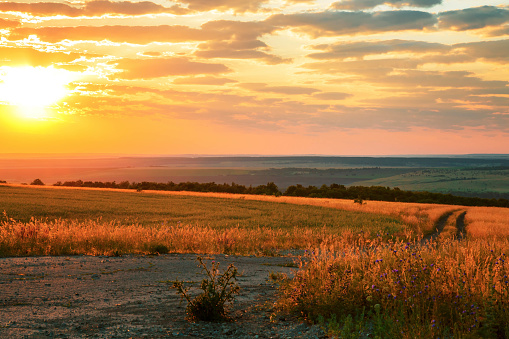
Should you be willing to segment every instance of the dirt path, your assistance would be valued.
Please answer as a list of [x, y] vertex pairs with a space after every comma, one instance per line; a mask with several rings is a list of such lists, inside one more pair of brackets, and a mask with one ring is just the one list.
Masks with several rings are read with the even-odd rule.
[[465, 216], [467, 212], [468, 211], [464, 211], [457, 217], [456, 222], [457, 233], [456, 236], [458, 240], [462, 240], [466, 234], [465, 221]]
[[[421, 242], [423, 244], [432, 241], [436, 240], [443, 231], [449, 220], [455, 214], [461, 210], [457, 209], [445, 213], [439, 217], [437, 221], [434, 226], [434, 231], [423, 238]], [[467, 211], [462, 211], [456, 218], [455, 224], [456, 228], [456, 240], [462, 240], [466, 234], [465, 223], [464, 221]]]
[[161, 256], [94, 257], [90, 256], [8, 258], [0, 258], [0, 338], [248, 338], [281, 338], [285, 337], [300, 338], [317, 338], [324, 335], [318, 328], [285, 319], [272, 323], [269, 318], [277, 287], [267, 280], [271, 272], [291, 275], [294, 257], [249, 257], [218, 255], [204, 256], [209, 267], [212, 260], [219, 261], [222, 271], [232, 262], [241, 274], [239, 281], [241, 291], [235, 302], [233, 312], [235, 322], [222, 324], [190, 323], [184, 319], [186, 303], [180, 302], [180, 298], [173, 289], [169, 289], [169, 280], [179, 280], [199, 283], [204, 277], [193, 254], [170, 254]]

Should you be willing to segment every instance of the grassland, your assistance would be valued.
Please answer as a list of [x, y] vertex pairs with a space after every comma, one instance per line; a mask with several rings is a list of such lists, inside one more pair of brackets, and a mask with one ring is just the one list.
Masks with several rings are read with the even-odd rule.
[[450, 193], [460, 195], [480, 197], [491, 197], [496, 196], [501, 198], [505, 198], [509, 197], [509, 169], [486, 168], [458, 169], [428, 169], [411, 172], [383, 178], [378, 178], [356, 182], [355, 185], [368, 186], [383, 186], [398, 187], [404, 190], [421, 191], [425, 191], [441, 193]]
[[232, 199], [223, 199], [220, 194], [214, 196], [131, 192], [107, 190], [0, 186], [0, 207], [5, 213], [0, 239], [0, 255], [5, 256], [19, 255], [106, 254], [174, 252], [249, 254], [274, 254], [283, 250], [303, 249], [313, 247], [328, 239], [345, 239], [361, 235], [371, 238], [382, 235], [387, 238], [403, 234], [407, 227], [401, 219], [387, 215], [339, 210], [329, 207], [312, 206], [286, 203], [283, 199], [279, 203], [251, 200], [242, 195]]
[[[276, 255], [287, 250], [306, 250], [294, 279], [281, 279], [281, 295], [276, 304], [277, 312], [287, 312], [321, 324], [331, 336], [342, 338], [508, 338], [509, 332], [509, 209], [381, 202], [373, 201], [361, 204], [348, 200], [178, 192], [131, 192], [106, 190], [0, 186], [0, 210], [6, 210], [0, 226], [0, 256], [90, 254], [119, 255], [125, 253], [211, 253]], [[434, 241], [423, 243], [421, 237], [432, 232], [442, 218], [444, 222], [442, 233]], [[455, 236], [464, 217], [466, 235], [459, 241]]]

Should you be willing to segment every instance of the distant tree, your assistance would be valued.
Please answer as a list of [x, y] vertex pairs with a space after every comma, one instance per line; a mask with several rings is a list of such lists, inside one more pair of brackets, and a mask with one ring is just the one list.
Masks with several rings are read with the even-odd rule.
[[32, 181], [30, 185], [39, 185], [41, 186], [46, 185], [39, 179], [34, 179], [36, 180]]

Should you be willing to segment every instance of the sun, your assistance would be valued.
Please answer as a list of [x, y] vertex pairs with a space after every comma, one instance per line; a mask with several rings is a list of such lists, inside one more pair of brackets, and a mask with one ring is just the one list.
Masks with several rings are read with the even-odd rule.
[[25, 118], [32, 119], [44, 119], [48, 118], [50, 109], [60, 100], [64, 98], [69, 92], [66, 85], [75, 79], [74, 74], [68, 71], [51, 67], [36, 67], [27, 66], [23, 67], [4, 67], [0, 68], [0, 101], [17, 107], [17, 111]]

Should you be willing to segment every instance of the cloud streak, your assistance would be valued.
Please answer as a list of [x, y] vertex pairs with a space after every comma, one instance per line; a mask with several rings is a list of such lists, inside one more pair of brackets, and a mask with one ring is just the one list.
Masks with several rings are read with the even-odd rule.
[[379, 5], [386, 5], [397, 8], [404, 7], [421, 7], [426, 8], [434, 6], [442, 3], [442, 0], [343, 0], [332, 4], [331, 8], [345, 10], [359, 10], [370, 9], [374, 8]]
[[404, 31], [422, 31], [426, 29], [431, 29], [437, 22], [436, 17], [432, 14], [426, 12], [420, 11], [400, 10], [402, 11], [393, 11], [377, 12], [371, 13], [358, 11], [354, 12], [340, 11], [329, 11], [314, 13], [284, 14], [278, 14], [266, 19], [268, 23], [281, 28], [293, 28], [302, 33], [306, 33], [315, 38], [322, 36], [352, 35]]
[[0, 11], [4, 11], [19, 12], [41, 17], [54, 16], [83, 17], [88, 16], [90, 17], [107, 15], [120, 15], [131, 16], [151, 14], [169, 13], [176, 14], [184, 14], [184, 11], [178, 6], [167, 8], [149, 1], [134, 2], [128, 1], [121, 1], [95, 0], [86, 2], [83, 6], [79, 7], [72, 6], [65, 3], [51, 2], [22, 3], [16, 2], [0, 2]]

